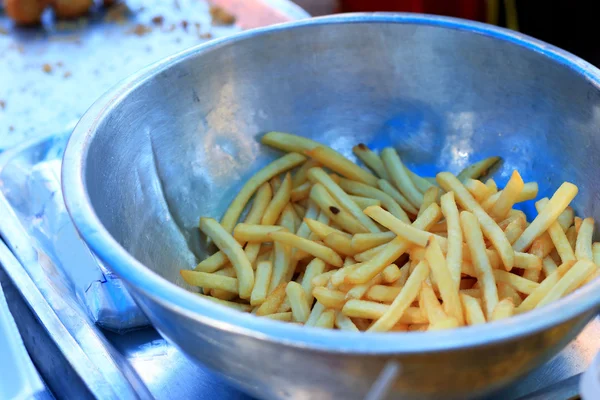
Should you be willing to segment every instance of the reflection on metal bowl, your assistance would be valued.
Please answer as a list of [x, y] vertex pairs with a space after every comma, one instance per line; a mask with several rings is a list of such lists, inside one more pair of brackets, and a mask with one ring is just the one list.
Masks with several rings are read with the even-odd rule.
[[552, 357], [579, 333], [596, 312], [600, 301], [600, 282], [595, 282], [548, 307], [500, 322], [445, 332], [361, 334], [311, 329], [261, 319], [210, 303], [184, 290], [178, 272], [207, 254], [196, 228], [199, 216], [219, 217], [248, 176], [274, 158], [277, 152], [258, 145], [257, 137], [269, 130], [289, 131], [322, 141], [351, 157], [351, 146], [360, 141], [374, 148], [394, 145], [417, 172], [428, 174], [441, 170], [457, 171], [474, 158], [500, 154], [506, 161], [496, 176], [502, 185], [513, 168], [540, 184], [540, 195], [546, 196], [567, 179], [582, 189], [573, 206], [581, 214], [600, 218], [598, 169], [600, 144], [600, 72], [578, 58], [525, 36], [485, 25], [446, 18], [405, 14], [360, 14], [303, 21], [245, 33], [197, 47], [146, 68], [102, 97], [79, 122], [66, 151], [63, 169], [63, 186], [68, 209], [83, 238], [100, 258], [129, 284], [131, 291], [157, 328], [191, 357], [228, 377], [231, 382], [260, 398], [363, 398], [383, 367], [391, 358], [401, 363], [401, 373], [393, 387], [394, 394], [408, 398], [464, 398], [480, 395], [506, 384]]

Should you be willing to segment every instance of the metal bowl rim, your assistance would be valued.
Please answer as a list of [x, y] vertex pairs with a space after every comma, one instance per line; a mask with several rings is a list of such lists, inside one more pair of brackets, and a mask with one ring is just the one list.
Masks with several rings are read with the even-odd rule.
[[512, 43], [543, 55], [573, 70], [587, 79], [594, 86], [600, 90], [600, 71], [589, 63], [563, 50], [523, 34], [485, 24], [455, 18], [405, 13], [357, 13], [310, 19], [251, 30], [194, 47], [164, 59], [145, 68], [116, 85], [93, 104], [84, 115], [74, 130], [65, 151], [62, 172], [62, 185], [67, 209], [79, 233], [95, 254], [137, 291], [172, 311], [206, 325], [272, 342], [318, 351], [354, 354], [384, 354], [450, 351], [492, 344], [530, 335], [596, 310], [600, 302], [600, 283], [598, 279], [566, 297], [548, 306], [502, 321], [448, 331], [409, 333], [357, 333], [301, 327], [269, 320], [233, 310], [206, 300], [166, 280], [135, 259], [114, 239], [102, 224], [94, 211], [86, 189], [84, 175], [87, 153], [98, 126], [114, 107], [136, 88], [154, 76], [185, 59], [207, 53], [220, 47], [249, 40], [258, 36], [310, 26], [338, 24], [371, 23], [415, 24], [465, 31]]

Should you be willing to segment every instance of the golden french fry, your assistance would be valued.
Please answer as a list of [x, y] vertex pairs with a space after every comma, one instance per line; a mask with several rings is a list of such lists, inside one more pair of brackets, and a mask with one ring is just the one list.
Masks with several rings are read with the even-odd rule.
[[481, 203], [488, 199], [493, 193], [491, 189], [487, 187], [484, 183], [478, 180], [472, 179], [466, 179], [463, 183], [465, 187], [471, 194], [477, 202]]
[[441, 209], [443, 214], [446, 219], [447, 229], [448, 234], [446, 258], [447, 265], [454, 283], [457, 288], [460, 283], [461, 271], [461, 267], [463, 256], [462, 252], [463, 241], [462, 228], [461, 228], [458, 209], [455, 200], [453, 192], [449, 192], [441, 196]]
[[514, 170], [506, 186], [492, 208], [490, 214], [492, 217], [500, 220], [506, 217], [509, 211], [516, 202], [524, 187], [524, 182], [517, 171]]
[[364, 143], [359, 143], [358, 145], [353, 147], [353, 151], [356, 156], [366, 165], [382, 179], [388, 179], [388, 175], [383, 163], [379, 156], [371, 150]]
[[257, 316], [263, 316], [276, 313], [280, 306], [283, 302], [286, 296], [286, 289], [287, 283], [281, 283], [271, 292], [257, 310], [256, 313]]
[[554, 194], [545, 207], [525, 230], [521, 236], [513, 246], [515, 251], [524, 251], [531, 245], [534, 240], [549, 228], [549, 227], [567, 207], [576, 195], [578, 191], [578, 187], [565, 181]]
[[251, 207], [244, 221], [245, 223], [252, 224], [259, 224], [269, 204], [272, 197], [272, 190], [268, 182], [266, 182], [261, 185], [257, 191], [255, 196]]
[[486, 322], [486, 320], [482, 308], [477, 299], [461, 292], [460, 297], [465, 313], [464, 318], [467, 325], [473, 325], [482, 324]]
[[490, 317], [498, 302], [498, 296], [496, 284], [491, 265], [486, 253], [486, 249], [482, 233], [476, 217], [471, 213], [464, 211], [460, 213], [460, 220], [464, 236], [470, 251], [472, 263], [475, 268], [477, 277], [483, 293], [482, 299], [484, 300], [486, 315]]
[[571, 260], [560, 265], [554, 272], [549, 275], [540, 283], [538, 287], [529, 294], [515, 310], [516, 313], [522, 313], [528, 311], [533, 310], [558, 282], [566, 272], [570, 270], [574, 266], [576, 262], [575, 260]]
[[291, 322], [292, 320], [292, 312], [279, 312], [281, 313], [277, 313], [266, 315], [262, 318], [268, 318], [274, 320], [282, 321], [287, 322]]
[[358, 207], [362, 209], [366, 208], [370, 206], [381, 206], [381, 201], [376, 199], [366, 197], [358, 196], [351, 195], [350, 198], [356, 203]]
[[[412, 303], [418, 296], [422, 282], [429, 276], [429, 267], [427, 261], [421, 261], [409, 277], [406, 283], [402, 288], [399, 294], [389, 307], [374, 324], [369, 327], [368, 331], [380, 332], [387, 331], [393, 327], [396, 323], [400, 322], [403, 315]], [[345, 311], [345, 306], [344, 313], [348, 315]]]
[[440, 195], [440, 189], [437, 187], [433, 186], [428, 189], [425, 192], [423, 196], [423, 201], [419, 209], [418, 215], [422, 214], [431, 204], [436, 203], [437, 203], [437, 200]]
[[231, 233], [246, 204], [259, 187], [273, 177], [281, 173], [293, 168], [306, 160], [305, 156], [295, 153], [290, 153], [276, 160], [259, 171], [249, 180], [244, 185], [225, 213], [221, 221], [223, 228], [229, 233]]
[[277, 192], [281, 186], [281, 180], [279, 176], [276, 176], [272, 178], [269, 183], [270, 183], [272, 190], [273, 193]]
[[263, 144], [288, 152], [304, 153], [306, 150], [310, 150], [318, 146], [322, 146], [322, 144], [307, 138], [292, 134], [274, 131], [266, 133], [260, 140]]
[[400, 292], [401, 287], [388, 286], [382, 285], [374, 285], [370, 287], [365, 296], [369, 300], [384, 303], [389, 303], [393, 302]]
[[280, 243], [305, 251], [313, 256], [321, 259], [327, 263], [338, 267], [342, 266], [343, 262], [342, 258], [330, 248], [300, 237], [290, 232], [278, 231], [269, 234], [273, 241]]
[[574, 225], [576, 228], [577, 233], [579, 233], [580, 228], [583, 221], [580, 217], [575, 217], [574, 220]]
[[428, 264], [437, 285], [444, 304], [444, 309], [447, 314], [455, 318], [462, 325], [464, 322], [463, 313], [459, 296], [458, 289], [453, 280], [441, 249], [436, 239], [432, 237], [427, 244], [425, 255]]
[[[563, 229], [558, 220], [550, 225], [547, 232], [562, 261], [563, 262], [575, 260], [575, 254]], [[540, 212], [548, 205], [548, 199], [543, 199], [535, 203], [538, 212]], [[542, 252], [539, 249], [532, 249], [532, 251]]]
[[335, 320], [335, 310], [328, 309], [328, 310], [323, 311], [316, 322], [314, 326], [319, 328], [328, 329], [333, 329]]
[[566, 232], [567, 239], [568, 239], [571, 246], [574, 250], [576, 248], [577, 232], [576, 227], [574, 226], [572, 226], [568, 228]]
[[519, 294], [512, 286], [503, 282], [497, 282], [498, 293], [499, 299], [510, 298], [515, 306], [518, 307], [522, 302], [521, 296]]
[[294, 321], [304, 323], [307, 321], [310, 313], [310, 310], [306, 294], [302, 286], [296, 282], [293, 281], [288, 283], [286, 287], [286, 294], [291, 306], [292, 313]]
[[198, 272], [202, 272], [211, 273], [216, 271], [225, 266], [229, 261], [224, 252], [218, 251], [201, 262], [196, 266], [194, 270]]
[[338, 271], [339, 270], [332, 270], [325, 272], [316, 276], [312, 278], [311, 283], [312, 287], [321, 287], [327, 285], [327, 284], [334, 273]]
[[274, 242], [273, 261], [273, 270], [269, 287], [268, 293], [271, 293], [279, 285], [283, 283], [287, 283], [288, 279], [285, 278], [290, 275], [289, 272], [292, 268], [292, 248], [284, 243], [278, 242]]
[[552, 273], [558, 268], [557, 264], [551, 256], [548, 256], [543, 259], [543, 264], [542, 268], [544, 272], [544, 275], [547, 277]]
[[[349, 317], [354, 318], [380, 319], [390, 311], [391, 305], [378, 303], [370, 301], [352, 299], [347, 301], [342, 310], [342, 313]], [[399, 323], [427, 323], [427, 320], [418, 307], [406, 307], [399, 319]]]
[[369, 250], [381, 245], [388, 243], [397, 236], [392, 232], [381, 232], [379, 233], [362, 233], [353, 235], [351, 241], [353, 249], [358, 253]]
[[312, 183], [308, 182], [306, 182], [301, 185], [292, 189], [290, 195], [290, 201], [295, 202], [305, 199], [309, 197], [311, 186], [312, 188]]
[[454, 318], [452, 317], [446, 317], [445, 319], [441, 320], [434, 324], [430, 324], [427, 330], [431, 331], [440, 330], [452, 329], [456, 328], [460, 326], [459, 322]]
[[493, 270], [493, 274], [496, 281], [505, 283], [510, 285], [518, 291], [518, 292], [526, 294], [531, 294], [540, 284], [529, 280], [509, 272], [501, 270]]
[[198, 293], [194, 293], [198, 296], [202, 298], [212, 302], [218, 304], [244, 312], [250, 312], [252, 308], [253, 307], [247, 304], [244, 304], [228, 301], [218, 299], [214, 297], [209, 296]]
[[381, 190], [392, 198], [404, 211], [414, 215], [418, 215], [418, 208], [412, 205], [413, 204], [389, 182], [381, 178], [378, 182], [378, 186]]
[[261, 220], [261, 225], [274, 225], [277, 221], [280, 215], [290, 200], [292, 186], [291, 181], [291, 176], [287, 173], [285, 178], [278, 190], [276, 191], [263, 216]]
[[305, 323], [305, 326], [315, 326], [316, 323], [323, 312], [325, 311], [326, 307], [320, 303], [316, 302], [313, 307], [310, 314], [308, 319]]
[[361, 262], [365, 262], [373, 258], [377, 254], [383, 250], [386, 246], [386, 244], [383, 244], [376, 247], [372, 248], [360, 253], [355, 254], [354, 257], [357, 261]]
[[341, 312], [342, 311], [337, 311], [335, 314], [335, 325], [338, 329], [342, 330], [347, 331], [359, 332], [359, 330], [352, 320]]
[[326, 265], [323, 261], [315, 257], [306, 267], [304, 274], [301, 281], [301, 284], [306, 293], [307, 300], [310, 305], [313, 301], [312, 288], [313, 290], [312, 279], [315, 277], [320, 275], [325, 272]]
[[484, 234], [490, 241], [499, 254], [506, 270], [511, 270], [514, 265], [514, 251], [503, 232], [493, 219], [489, 216], [464, 187], [460, 181], [453, 175], [446, 172], [442, 172], [437, 175], [437, 179], [441, 187], [448, 192], [454, 191], [457, 203], [466, 210], [474, 214], [477, 218]]
[[537, 197], [538, 191], [538, 186], [537, 182], [527, 182], [529, 183], [525, 183], [523, 188], [517, 198], [516, 203], [518, 203], [534, 199]]
[[469, 289], [461, 289], [459, 292], [459, 293], [468, 295], [475, 298], [480, 298], [482, 297], [482, 293], [481, 289], [477, 288], [471, 288]]
[[342, 292], [342, 291], [330, 289], [322, 287], [315, 287], [312, 292], [313, 296], [316, 298], [319, 303], [323, 304], [326, 308], [337, 309], [342, 309], [346, 301], [346, 293]]
[[524, 230], [527, 224], [526, 218], [525, 214], [518, 210], [514, 210], [509, 211], [509, 216], [505, 219], [499, 222], [498, 221], [498, 225], [502, 230], [506, 231], [509, 225], [514, 222], [519, 224], [522, 228]]
[[313, 168], [308, 172], [308, 176], [311, 181], [319, 183], [324, 186], [334, 199], [336, 201], [365, 227], [371, 232], [380, 232], [381, 230], [363, 213], [361, 208], [357, 205], [343, 189], [339, 186], [320, 168]]
[[368, 290], [373, 286], [382, 283], [383, 279], [382, 275], [378, 274], [368, 282], [363, 284], [356, 285], [349, 290], [346, 294], [346, 300], [355, 299], [362, 299], [365, 295]]
[[263, 242], [270, 241], [270, 239], [267, 235], [272, 232], [284, 229], [280, 226], [274, 225], [259, 225], [243, 223], [238, 223], [234, 229], [233, 233], [233, 237], [239, 242]]
[[304, 152], [310, 157], [316, 160], [324, 166], [348, 179], [355, 180], [373, 186], [377, 186], [377, 177], [350, 161], [340, 154], [330, 148], [320, 146]]
[[490, 177], [485, 183], [487, 187], [491, 190], [492, 194], [493, 194], [497, 193], [498, 189], [496, 182], [492, 179]]
[[229, 292], [238, 293], [238, 281], [236, 278], [213, 274], [186, 270], [181, 270], [180, 273], [183, 279], [190, 285], [211, 289], [218, 289]]
[[482, 202], [481, 206], [485, 211], [489, 213], [492, 209], [502, 194], [502, 190], [499, 191], [493, 194], [484, 201]]
[[410, 222], [410, 221], [406, 213], [392, 197], [383, 191], [363, 183], [353, 181], [346, 179], [340, 179], [339, 186], [345, 191], [353, 195], [374, 199], [380, 201], [382, 206], [385, 208], [396, 217], [406, 222]]
[[323, 240], [324, 244], [339, 254], [347, 256], [352, 256], [356, 254], [356, 253], [352, 246], [351, 239], [337, 232], [333, 232], [326, 236]]
[[473, 164], [465, 168], [458, 174], [457, 178], [461, 181], [468, 179], [477, 179], [481, 177], [486, 175], [489, 171], [489, 170], [502, 160], [500, 157], [489, 157]]
[[238, 291], [240, 298], [249, 300], [254, 283], [254, 272], [251, 264], [239, 243], [215, 220], [211, 218], [200, 218], [200, 229], [209, 237], [210, 237], [217, 246], [228, 258], [235, 269], [239, 287]]
[[418, 208], [423, 202], [423, 194], [418, 190], [406, 169], [395, 149], [389, 147], [382, 150], [381, 155], [382, 160], [390, 178], [396, 187], [409, 201], [414, 207]]
[[319, 213], [319, 209], [317, 205], [314, 201], [310, 200], [306, 212], [304, 216], [303, 221], [296, 231], [297, 235], [304, 238], [308, 238], [311, 233], [311, 231], [309, 227], [304, 220], [304, 218], [313, 219], [318, 218]]
[[536, 308], [542, 307], [567, 295], [580, 286], [586, 279], [590, 275], [594, 272], [597, 268], [593, 262], [589, 260], [584, 259], [576, 262], [559, 280], [548, 292], [541, 301], [537, 304]]
[[305, 218], [304, 221], [312, 232], [316, 234], [319, 238], [323, 239], [332, 233], [336, 233], [341, 235], [345, 237], [350, 240], [352, 237], [351, 235], [325, 224], [313, 219]]
[[328, 217], [346, 231], [352, 233], [357, 233], [368, 232], [368, 230], [355, 218], [338, 204], [329, 193], [324, 186], [319, 183], [313, 185], [310, 193], [310, 197]]
[[498, 302], [498, 303], [493, 311], [491, 315], [490, 321], [495, 321], [511, 317], [514, 313], [515, 309], [515, 306], [511, 298], [505, 298]]
[[419, 298], [419, 303], [420, 307], [425, 313], [430, 324], [436, 324], [448, 318], [448, 316], [441, 306], [435, 293], [431, 287], [427, 282], [423, 282], [422, 287]]
[[399, 267], [395, 264], [390, 264], [383, 270], [381, 274], [384, 282], [388, 283], [392, 283], [397, 281], [401, 277], [402, 273], [402, 272]]
[[513, 244], [521, 235], [525, 227], [520, 218], [518, 218], [511, 222], [504, 230], [505, 235], [510, 243]]
[[265, 300], [267, 296], [272, 273], [273, 271], [273, 264], [269, 261], [262, 261], [258, 263], [256, 271], [255, 284], [251, 294], [250, 301], [251, 306], [260, 306]]
[[[359, 268], [348, 275], [348, 282], [355, 284], [364, 283], [371, 279], [407, 251], [410, 247], [410, 243], [399, 237], [386, 244], [384, 248], [371, 259], [367, 261]], [[419, 229], [426, 230], [440, 219], [441, 215], [441, 210], [437, 204], [432, 204], [426, 211], [413, 222], [412, 227]]]
[[578, 232], [575, 249], [575, 255], [578, 260], [593, 260], [592, 239], [593, 234], [594, 230], [594, 218], [585, 218], [581, 224]]
[[[293, 188], [297, 188], [305, 184], [308, 180], [307, 174], [310, 169], [314, 167], [319, 167], [322, 165], [315, 160], [309, 159], [301, 165], [294, 175], [292, 180], [292, 184]], [[304, 151], [302, 149], [302, 154]]]

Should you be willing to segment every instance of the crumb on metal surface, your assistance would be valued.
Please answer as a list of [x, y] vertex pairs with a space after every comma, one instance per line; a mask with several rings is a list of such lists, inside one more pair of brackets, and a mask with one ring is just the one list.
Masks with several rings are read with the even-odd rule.
[[60, 68], [64, 66], [64, 65], [62, 61], [58, 61], [56, 64], [56, 66]]
[[138, 36], [143, 36], [151, 32], [152, 28], [149, 26], [142, 24], [136, 24], [133, 28], [128, 31], [127, 33], [134, 34]]
[[12, 132], [13, 132], [15, 128], [13, 127], [15, 126], [10, 125], [9, 127], [9, 131]]
[[183, 20], [181, 21], [181, 25], [183, 29], [183, 30], [187, 32], [189, 23], [188, 22], [187, 20]]
[[64, 78], [66, 79], [72, 76], [72, 73], [69, 71], [65, 71], [63, 75]]
[[53, 68], [50, 64], [46, 63], [44, 65], [43, 63], [42, 69], [44, 72], [49, 74], [52, 73], [53, 69]]
[[153, 24], [158, 26], [162, 26], [164, 22], [164, 18], [162, 15], [158, 15], [158, 16], [153, 17], [151, 21], [152, 21]]
[[236, 19], [233, 15], [228, 12], [221, 7], [213, 5], [210, 6], [210, 13], [212, 20], [213, 25], [230, 25], [234, 23]]
[[0, 109], [4, 110], [6, 106], [6, 102], [4, 100], [0, 100]]
[[104, 22], [115, 22], [121, 24], [126, 22], [128, 16], [130, 15], [131, 11], [125, 3], [118, 3], [108, 8], [108, 9], [104, 18]]
[[201, 40], [202, 39], [211, 39], [213, 37], [211, 32], [207, 32], [200, 35]]

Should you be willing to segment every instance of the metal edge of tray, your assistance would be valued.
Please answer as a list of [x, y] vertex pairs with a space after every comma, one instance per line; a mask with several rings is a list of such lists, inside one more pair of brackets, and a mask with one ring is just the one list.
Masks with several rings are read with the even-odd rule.
[[[30, 243], [29, 237], [4, 196], [0, 194], [0, 236], [6, 243], [0, 243], [0, 260], [8, 277], [43, 329], [46, 343], [54, 346], [65, 362], [64, 367], [70, 368], [88, 390], [91, 397], [120, 399], [153, 398], [143, 382], [127, 362], [111, 345], [99, 330], [80, 309], [75, 309], [69, 301], [50, 282], [39, 263], [38, 252]], [[38, 346], [27, 348], [51, 390], [57, 390], [53, 387], [53, 377], [49, 375], [50, 369], [45, 372], [42, 363], [49, 361]], [[0, 158], [0, 171], [4, 168], [7, 162], [25, 148], [49, 138], [45, 137], [26, 143], [2, 154]], [[64, 385], [57, 384], [64, 389]]]

